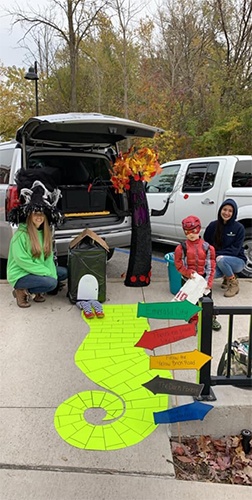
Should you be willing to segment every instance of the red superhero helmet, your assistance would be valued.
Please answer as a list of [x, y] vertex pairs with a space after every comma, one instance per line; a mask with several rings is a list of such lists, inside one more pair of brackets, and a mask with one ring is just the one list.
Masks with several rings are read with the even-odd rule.
[[[184, 231], [191, 231], [199, 233], [201, 229], [201, 223], [199, 218], [195, 216], [191, 215], [182, 220], [182, 226]], [[196, 230], [198, 231], [195, 231]]]

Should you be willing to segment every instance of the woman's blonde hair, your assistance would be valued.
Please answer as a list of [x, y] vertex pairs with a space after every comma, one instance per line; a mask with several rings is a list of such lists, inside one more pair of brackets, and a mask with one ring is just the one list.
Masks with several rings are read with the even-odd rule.
[[[32, 220], [32, 212], [28, 216], [26, 221], [27, 225], [27, 231], [30, 239], [31, 245], [31, 252], [34, 257], [41, 257], [42, 249], [38, 238], [37, 229]], [[45, 258], [46, 258], [51, 254], [52, 250], [52, 235], [50, 227], [47, 218], [44, 213], [43, 231], [44, 239], [43, 250]]]

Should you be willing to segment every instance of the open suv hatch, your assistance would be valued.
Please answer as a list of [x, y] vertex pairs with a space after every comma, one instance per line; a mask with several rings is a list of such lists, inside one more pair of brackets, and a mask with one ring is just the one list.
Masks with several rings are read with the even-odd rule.
[[[126, 119], [94, 113], [69, 113], [65, 114], [43, 116], [31, 118], [17, 131], [16, 140], [8, 144], [13, 151], [8, 185], [0, 185], [0, 200], [3, 204], [3, 191], [5, 199], [5, 213], [2, 219], [0, 214], [0, 229], [1, 233], [0, 252], [1, 263], [5, 265], [8, 254], [9, 243], [15, 227], [8, 225], [8, 211], [12, 209], [17, 200], [17, 188], [15, 184], [15, 174], [19, 168], [30, 170], [31, 178], [49, 182], [52, 188], [59, 186], [62, 196], [58, 204], [65, 216], [64, 224], [55, 230], [55, 238], [58, 256], [63, 257], [67, 255], [69, 242], [85, 228], [90, 228], [107, 241], [112, 253], [114, 248], [130, 245], [131, 229], [131, 220], [129, 212], [127, 194], [116, 194], [111, 183], [111, 166], [118, 152], [118, 143], [123, 140], [138, 137], [153, 138], [157, 132], [163, 132], [161, 129]], [[0, 145], [0, 159], [4, 146]]]

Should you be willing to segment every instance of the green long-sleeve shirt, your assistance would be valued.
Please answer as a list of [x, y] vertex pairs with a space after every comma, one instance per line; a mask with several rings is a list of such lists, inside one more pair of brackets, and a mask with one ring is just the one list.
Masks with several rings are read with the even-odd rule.
[[29, 236], [27, 232], [27, 224], [20, 224], [17, 230], [12, 237], [9, 250], [7, 268], [7, 281], [14, 287], [17, 281], [21, 278], [29, 274], [41, 276], [49, 276], [57, 279], [57, 273], [53, 258], [53, 251], [46, 260], [43, 251], [43, 231], [37, 230], [39, 240], [42, 250], [40, 257], [34, 257], [31, 252], [31, 248]]

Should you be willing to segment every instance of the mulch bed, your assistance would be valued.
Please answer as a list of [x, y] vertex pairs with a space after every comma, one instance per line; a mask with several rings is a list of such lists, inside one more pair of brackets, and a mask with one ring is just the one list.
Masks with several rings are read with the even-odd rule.
[[229, 436], [219, 439], [215, 439], [210, 436], [201, 436], [199, 437], [182, 437], [180, 442], [171, 439], [171, 446], [176, 476], [176, 479], [192, 481], [199, 481], [223, 483], [229, 484], [252, 485], [252, 439], [249, 453], [245, 454], [243, 449], [241, 436]]

